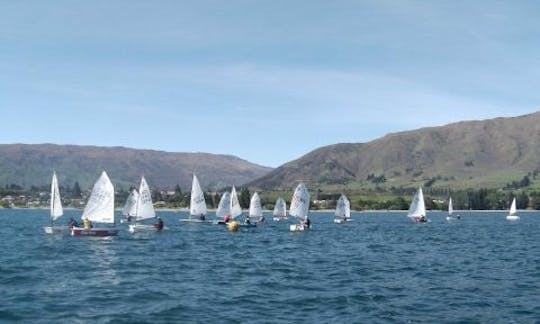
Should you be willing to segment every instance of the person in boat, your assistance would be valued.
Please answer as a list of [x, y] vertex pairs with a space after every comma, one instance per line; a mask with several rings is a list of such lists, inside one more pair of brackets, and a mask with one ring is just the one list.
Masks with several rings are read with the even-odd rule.
[[226, 223], [230, 222], [231, 218], [231, 216], [230, 215], [226, 215], [224, 219], [225, 224]]
[[161, 231], [163, 229], [164, 225], [164, 224], [161, 218], [159, 217], [157, 217], [157, 221], [154, 225], [156, 229], [156, 230]]
[[308, 216], [305, 216], [304, 221], [303, 219], [302, 225], [306, 227], [306, 228], [310, 228], [311, 222]]
[[199, 220], [203, 220], [204, 222], [205, 218], [205, 215], [204, 214], [200, 214], [199, 216]]
[[70, 220], [68, 224], [69, 228], [77, 227], [79, 226], [77, 222], [72, 218], [70, 218]]
[[132, 216], [128, 214], [126, 217], [126, 220], [129, 222], [133, 221], [132, 220]]
[[422, 223], [427, 222], [427, 218], [424, 216], [420, 216], [422, 217], [418, 218], [418, 222]]
[[83, 225], [84, 229], [89, 229], [93, 228], [93, 224], [92, 223], [88, 218], [84, 218], [83, 221]]
[[250, 217], [251, 216], [247, 215], [245, 220], [245, 224], [248, 225], [250, 225], [251, 224]]
[[264, 216], [261, 216], [259, 220], [260, 223], [264, 222], [265, 220]]
[[345, 222], [347, 221], [347, 218], [345, 214], [342, 216], [342, 221]]

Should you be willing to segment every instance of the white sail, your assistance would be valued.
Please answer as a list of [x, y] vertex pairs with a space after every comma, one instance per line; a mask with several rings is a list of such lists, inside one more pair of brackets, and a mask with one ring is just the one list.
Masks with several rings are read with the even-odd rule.
[[516, 198], [514, 198], [511, 205], [509, 213], [510, 216], [515, 216], [517, 215], [516, 202]]
[[225, 218], [225, 216], [230, 214], [230, 204], [231, 196], [229, 192], [225, 192], [221, 198], [216, 211], [216, 216], [221, 218]]
[[350, 202], [346, 196], [342, 194], [338, 200], [336, 204], [335, 216], [338, 217], [343, 217], [350, 218]]
[[453, 213], [453, 208], [452, 199], [450, 196], [449, 200], [448, 209], [448, 214], [450, 217]]
[[235, 187], [233, 185], [231, 192], [230, 205], [230, 209], [231, 217], [234, 218], [235, 218], [241, 215], [242, 214], [242, 210], [240, 205]]
[[57, 219], [63, 215], [63, 209], [62, 207], [57, 178], [55, 171], [53, 174], [51, 185], [50, 209], [50, 214], [51, 218], [53, 221]]
[[310, 198], [309, 192], [303, 183], [300, 183], [296, 188], [293, 195], [291, 202], [289, 213], [292, 216], [300, 218], [303, 218], [308, 215], [309, 210]]
[[86, 218], [93, 222], [114, 223], [114, 188], [110, 180], [105, 171], [103, 171], [99, 179], [94, 185], [91, 195], [86, 205], [82, 215], [82, 219]]
[[260, 198], [257, 192], [255, 192], [252, 196], [250, 203], [249, 214], [250, 217], [261, 217], [263, 216], [263, 212], [261, 203]]
[[207, 215], [207, 209], [205, 201], [204, 194], [201, 188], [198, 179], [194, 173], [193, 177], [191, 193], [190, 208], [190, 215], [194, 216]]
[[136, 189], [133, 189], [132, 191], [127, 198], [124, 206], [122, 211], [123, 215], [128, 216], [128, 215], [133, 216], [136, 214], [137, 205], [137, 201], [139, 196], [139, 194]]
[[416, 218], [426, 216], [426, 212], [422, 188], [420, 187], [414, 197], [411, 203], [409, 211], [407, 216], [412, 218]]
[[155, 212], [152, 201], [150, 189], [144, 177], [142, 177], [141, 180], [139, 190], [138, 198], [136, 203], [136, 207], [134, 216], [136, 221], [139, 221], [147, 219], [154, 218], [155, 216]]
[[287, 213], [286, 208], [286, 203], [284, 199], [280, 197], [276, 202], [276, 204], [274, 208], [273, 215], [277, 217], [285, 217]]

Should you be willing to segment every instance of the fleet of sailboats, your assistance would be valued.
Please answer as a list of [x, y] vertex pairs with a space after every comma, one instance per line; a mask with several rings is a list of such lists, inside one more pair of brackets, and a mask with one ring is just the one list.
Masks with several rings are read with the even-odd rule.
[[351, 221], [351, 217], [350, 202], [348, 198], [344, 195], [342, 194], [336, 203], [336, 207], [335, 214], [334, 223], [338, 223], [338, 224]]
[[50, 222], [51, 222], [50, 226], [44, 227], [45, 232], [48, 234], [53, 234], [67, 232], [70, 228], [67, 226], [55, 226], [54, 221], [60, 218], [63, 214], [63, 209], [62, 205], [61, 200], [56, 172], [53, 172], [53, 175], [51, 183], [50, 204]]
[[[114, 188], [106, 172], [104, 170], [94, 186], [82, 215], [81, 220], [86, 224], [96, 224], [100, 223], [105, 224], [115, 224], [114, 211]], [[112, 236], [117, 235], [118, 229], [111, 227], [94, 227], [87, 226], [83, 227], [73, 227], [71, 230], [71, 235], [76, 236]]]
[[520, 219], [521, 218], [517, 215], [516, 202], [516, 198], [513, 198], [509, 212], [509, 213], [506, 217], [507, 220], [511, 221], [515, 221]]

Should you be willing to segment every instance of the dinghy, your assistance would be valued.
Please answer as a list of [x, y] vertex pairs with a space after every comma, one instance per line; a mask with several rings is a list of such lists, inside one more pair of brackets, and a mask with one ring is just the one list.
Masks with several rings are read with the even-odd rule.
[[256, 226], [256, 222], [260, 222], [263, 217], [263, 212], [261, 204], [260, 198], [257, 192], [255, 192], [252, 196], [251, 200], [250, 201], [249, 213], [247, 217], [246, 218], [245, 222], [240, 225], [242, 227], [254, 227]]
[[[103, 171], [99, 179], [94, 185], [91, 195], [86, 205], [81, 218], [84, 222], [85, 219], [94, 223], [99, 223], [114, 224], [114, 188], [110, 180], [105, 171]], [[71, 230], [71, 236], [117, 236], [118, 230], [111, 227], [94, 227], [90, 228], [84, 227], [73, 227]]]
[[129, 224], [129, 231], [133, 233], [137, 232], [162, 230], [163, 227], [159, 228], [152, 224], [141, 224], [142, 221], [156, 218], [155, 212], [151, 197], [151, 192], [149, 187], [143, 175], [141, 179], [140, 184], [139, 191], [133, 212], [132, 217], [136, 224]]
[[238, 195], [237, 194], [235, 187], [233, 186], [231, 191], [230, 206], [230, 215], [233, 220], [237, 218], [242, 215], [242, 209], [239, 203]]
[[136, 212], [136, 206], [139, 195], [138, 191], [134, 188], [127, 198], [124, 206], [122, 212], [125, 218], [121, 220], [121, 223], [128, 222], [132, 221], [134, 216]]
[[289, 216], [296, 217], [302, 223], [290, 225], [290, 231], [303, 231], [309, 229], [310, 227], [308, 215], [309, 211], [310, 197], [309, 193], [307, 189], [303, 183], [300, 183], [296, 188], [293, 195], [289, 212]]
[[457, 220], [461, 219], [461, 216], [459, 215], [453, 215], [453, 208], [452, 199], [450, 196], [449, 200], [448, 209], [448, 215], [446, 218], [447, 221]]
[[273, 213], [273, 220], [275, 221], [288, 220], [287, 216], [286, 203], [284, 199], [280, 197], [279, 197], [276, 202]]
[[190, 213], [189, 218], [185, 219], [180, 219], [181, 222], [198, 223], [210, 223], [206, 219], [207, 209], [205, 201], [204, 193], [201, 188], [198, 179], [194, 173], [192, 184], [190, 204]]
[[517, 215], [516, 202], [516, 198], [514, 198], [511, 205], [509, 212], [509, 213], [506, 217], [507, 220], [511, 221], [515, 221], [520, 219], [521, 218]]
[[349, 200], [346, 196], [342, 194], [338, 200], [336, 204], [334, 223], [340, 224], [342, 223], [349, 222], [351, 221], [350, 210], [350, 202]]
[[69, 233], [70, 227], [68, 226], [54, 226], [54, 221], [61, 217], [63, 215], [63, 211], [56, 173], [54, 171], [51, 184], [50, 205], [50, 216], [51, 226], [44, 227], [45, 232], [48, 234], [52, 234]]
[[428, 221], [426, 216], [426, 212], [424, 199], [422, 189], [420, 186], [411, 203], [409, 211], [407, 216], [416, 223], [424, 223]]
[[230, 215], [230, 194], [229, 192], [225, 192], [222, 196], [218, 205], [218, 207], [216, 211], [216, 218], [213, 223], [216, 224], [226, 225], [225, 218]]

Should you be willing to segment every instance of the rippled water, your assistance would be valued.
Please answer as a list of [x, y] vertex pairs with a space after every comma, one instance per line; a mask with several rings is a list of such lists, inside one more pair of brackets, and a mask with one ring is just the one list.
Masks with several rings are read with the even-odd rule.
[[[106, 239], [45, 235], [42, 228], [48, 221], [46, 210], [0, 210], [0, 236], [2, 240], [0, 256], [0, 320], [51, 323], [49, 322], [157, 323], [164, 322], [201, 323], [290, 323], [366, 322], [531, 323], [540, 320], [540, 213], [522, 213], [521, 221], [512, 224], [504, 220], [504, 212], [482, 213], [466, 213], [461, 221], [446, 224], [443, 213], [430, 213], [431, 223], [414, 225], [401, 213], [353, 213], [354, 223], [340, 225], [333, 224], [330, 214], [316, 213], [312, 215], [314, 227], [310, 232], [290, 233], [286, 223], [270, 221], [263, 226], [229, 234], [223, 226], [182, 224], [177, 220], [186, 216], [182, 213], [160, 212], [170, 230], [162, 233], [131, 235], [124, 226], [118, 237]], [[80, 215], [80, 211], [67, 211], [67, 218]]]

